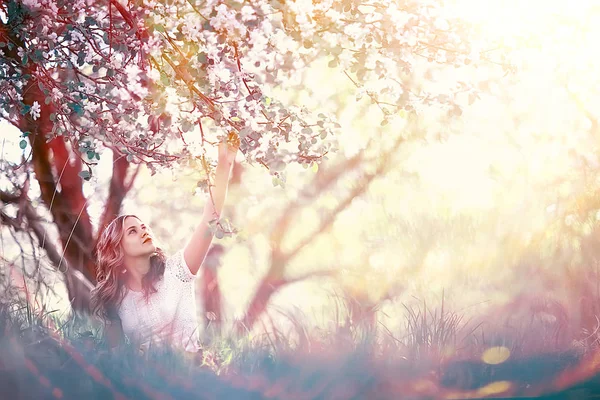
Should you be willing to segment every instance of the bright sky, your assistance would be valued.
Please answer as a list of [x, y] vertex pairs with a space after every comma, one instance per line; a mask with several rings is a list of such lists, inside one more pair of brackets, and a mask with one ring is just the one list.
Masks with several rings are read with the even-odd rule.
[[3, 154], [3, 158], [11, 162], [18, 162], [22, 152], [19, 147], [20, 135], [20, 131], [12, 125], [0, 118], [0, 141], [2, 141], [4, 147]]

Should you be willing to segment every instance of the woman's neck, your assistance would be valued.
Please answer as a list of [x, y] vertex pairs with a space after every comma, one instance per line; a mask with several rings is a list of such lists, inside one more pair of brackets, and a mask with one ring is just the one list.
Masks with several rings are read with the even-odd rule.
[[127, 279], [126, 284], [127, 288], [132, 291], [137, 292], [141, 292], [143, 291], [143, 287], [140, 279], [139, 281], [134, 279], [131, 276]]
[[142, 286], [142, 281], [143, 277], [147, 274], [150, 268], [150, 258], [146, 256], [144, 257], [131, 258], [124, 260], [127, 268], [127, 280], [126, 282], [129, 289], [134, 291], [141, 292], [143, 287]]

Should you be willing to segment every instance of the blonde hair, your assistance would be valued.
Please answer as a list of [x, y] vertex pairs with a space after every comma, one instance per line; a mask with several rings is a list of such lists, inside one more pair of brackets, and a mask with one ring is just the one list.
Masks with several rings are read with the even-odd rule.
[[[120, 243], [124, 235], [124, 222], [127, 217], [139, 218], [134, 215], [121, 215], [112, 220], [103, 231], [94, 250], [94, 257], [96, 261], [97, 286], [91, 292], [91, 309], [92, 315], [97, 316], [105, 322], [119, 320], [118, 311], [125, 294], [125, 276], [122, 272], [124, 268], [124, 254]], [[155, 284], [164, 273], [166, 256], [158, 246], [155, 253], [150, 258], [150, 271], [142, 278], [142, 287], [145, 298], [156, 292]]]

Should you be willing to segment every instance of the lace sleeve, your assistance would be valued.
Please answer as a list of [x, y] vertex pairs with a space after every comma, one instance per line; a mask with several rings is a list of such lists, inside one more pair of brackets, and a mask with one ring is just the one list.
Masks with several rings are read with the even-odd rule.
[[167, 272], [176, 278], [180, 281], [184, 283], [188, 283], [195, 279], [197, 275], [192, 274], [190, 270], [185, 261], [183, 254], [183, 249], [181, 249], [171, 257], [166, 260], [165, 272]]

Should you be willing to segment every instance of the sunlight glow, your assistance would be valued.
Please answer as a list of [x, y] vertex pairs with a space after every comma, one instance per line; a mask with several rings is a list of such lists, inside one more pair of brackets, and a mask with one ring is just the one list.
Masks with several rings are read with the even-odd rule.
[[511, 43], [518, 38], [524, 38], [530, 35], [538, 35], [554, 28], [557, 24], [570, 23], [576, 20], [578, 25], [589, 25], [589, 20], [594, 11], [597, 13], [600, 7], [597, 1], [591, 0], [579, 0], [575, 2], [570, 2], [562, 0], [530, 0], [526, 1], [512, 0], [483, 1], [477, 0], [454, 0], [450, 5], [457, 15], [469, 21], [480, 25], [487, 34], [494, 38], [501, 38], [505, 40], [506, 44]]
[[501, 346], [496, 347], [492, 347], [488, 349], [483, 353], [482, 357], [482, 361], [486, 363], [491, 365], [500, 364], [506, 361], [510, 356], [511, 352], [507, 347]]
[[[508, 76], [505, 88], [498, 88], [498, 92], [507, 94], [505, 100], [510, 99], [510, 107], [503, 108], [504, 101], [495, 95], [495, 102], [481, 101], [469, 108], [460, 139], [453, 138], [443, 145], [432, 146], [422, 158], [413, 157], [438, 193], [451, 193], [463, 209], [483, 208], [494, 203], [493, 182], [513, 176], [517, 180], [526, 182], [528, 176], [541, 180], [549, 180], [574, 167], [571, 155], [584, 152], [591, 119], [600, 117], [600, 78], [597, 73], [600, 63], [600, 54], [594, 50], [600, 35], [600, 2], [591, 0], [573, 2], [538, 0], [523, 1], [515, 0], [482, 1], [478, 0], [447, 0], [448, 14], [478, 26], [482, 42], [496, 42], [500, 51], [509, 55], [509, 61], [517, 67], [513, 83]], [[509, 133], [517, 141], [515, 147], [499, 146], [493, 141], [483, 144], [479, 139], [490, 135], [495, 131]], [[515, 110], [519, 110], [528, 117], [517, 123]], [[484, 52], [490, 51], [489, 56], [493, 59], [493, 49], [479, 48]], [[468, 132], [474, 134], [469, 138], [463, 135]], [[516, 123], [521, 129], [513, 129]]]
[[0, 141], [2, 141], [4, 145], [2, 157], [8, 161], [13, 162], [18, 162], [21, 155], [22, 151], [19, 151], [18, 147], [20, 131], [12, 125], [7, 121], [0, 119]]

